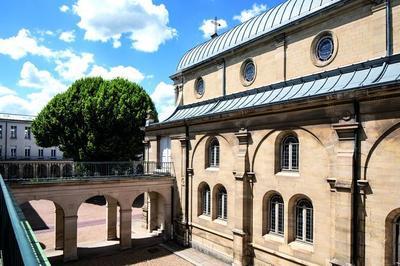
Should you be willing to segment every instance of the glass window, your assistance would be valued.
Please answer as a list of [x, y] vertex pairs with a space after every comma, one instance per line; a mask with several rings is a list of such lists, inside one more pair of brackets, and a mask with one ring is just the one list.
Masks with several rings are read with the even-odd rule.
[[225, 188], [224, 187], [220, 187], [218, 190], [217, 198], [218, 202], [218, 210], [217, 217], [218, 219], [227, 220], [227, 193]]
[[52, 149], [51, 152], [51, 157], [56, 157], [56, 149]]
[[306, 200], [301, 200], [297, 203], [296, 208], [296, 240], [298, 240], [311, 243], [313, 242], [313, 207], [310, 201]]
[[43, 158], [43, 149], [39, 149], [38, 152], [38, 156], [39, 158]]
[[10, 138], [17, 138], [17, 126], [11, 126], [11, 128], [10, 135], [11, 133]]
[[4, 126], [0, 125], [0, 140], [2, 138], [3, 134], [3, 127]]
[[205, 215], [209, 216], [210, 215], [211, 205], [210, 198], [211, 200], [211, 194], [210, 189], [208, 185], [205, 185], [202, 191], [202, 214]]
[[219, 153], [220, 149], [218, 140], [215, 138], [210, 142], [209, 149], [209, 167], [219, 167], [219, 163], [220, 159]]
[[270, 212], [269, 217], [270, 215], [269, 224], [269, 232], [281, 235], [285, 234], [284, 233], [284, 205], [282, 197], [278, 195], [276, 195], [271, 198], [270, 203], [270, 207], [269, 205]]
[[30, 147], [25, 147], [25, 157], [30, 157], [30, 153], [31, 149]]
[[17, 154], [17, 148], [18, 147], [14, 146], [10, 148], [10, 154], [12, 158], [16, 158]]
[[299, 144], [298, 139], [294, 136], [290, 135], [283, 139], [281, 146], [281, 170], [294, 171], [298, 171], [299, 167]]
[[196, 93], [200, 96], [202, 96], [204, 94], [205, 90], [204, 82], [202, 78], [198, 78], [196, 81], [195, 86]]
[[25, 127], [25, 139], [31, 139], [31, 128], [29, 127]]
[[316, 53], [317, 59], [321, 61], [325, 61], [329, 60], [332, 56], [334, 51], [334, 43], [332, 37], [332, 36], [327, 35], [329, 36], [323, 36], [318, 42], [316, 46]]
[[254, 80], [255, 76], [255, 66], [253, 62], [252, 61], [248, 61], [245, 65], [243, 71], [243, 77], [246, 82], [252, 82]]
[[393, 252], [394, 250], [394, 265], [400, 265], [400, 217], [395, 220], [394, 227], [394, 247]]

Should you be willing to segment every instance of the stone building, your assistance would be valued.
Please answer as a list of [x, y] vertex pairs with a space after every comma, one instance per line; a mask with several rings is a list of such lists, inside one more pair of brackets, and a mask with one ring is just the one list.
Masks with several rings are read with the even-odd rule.
[[62, 159], [63, 155], [58, 147], [54, 147], [44, 148], [37, 145], [34, 136], [31, 131], [31, 126], [34, 116], [2, 113], [0, 113], [0, 160], [20, 160], [45, 159], [47, 160]]
[[176, 73], [171, 76], [176, 88], [177, 110], [164, 122], [149, 124], [146, 128], [146, 158], [151, 161], [173, 161], [177, 178], [174, 196], [174, 237], [179, 241], [238, 265], [400, 265], [400, 198], [397, 194], [400, 184], [400, 89], [400, 1], [344, 0], [289, 0], [189, 50], [180, 60]]

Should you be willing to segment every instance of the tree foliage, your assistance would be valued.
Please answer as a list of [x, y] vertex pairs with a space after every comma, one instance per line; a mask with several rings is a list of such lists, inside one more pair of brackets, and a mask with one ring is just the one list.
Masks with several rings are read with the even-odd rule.
[[64, 152], [64, 156], [79, 161], [110, 161], [134, 159], [136, 155], [143, 151], [143, 142], [144, 133], [140, 128], [144, 126], [148, 110], [152, 112], [156, 119], [157, 114], [152, 100], [142, 87], [127, 80], [119, 78], [110, 81], [97, 77], [95, 78], [86, 78], [75, 81], [66, 92], [56, 95], [44, 108], [32, 123], [32, 131], [35, 136], [38, 145], [45, 147], [58, 146]]

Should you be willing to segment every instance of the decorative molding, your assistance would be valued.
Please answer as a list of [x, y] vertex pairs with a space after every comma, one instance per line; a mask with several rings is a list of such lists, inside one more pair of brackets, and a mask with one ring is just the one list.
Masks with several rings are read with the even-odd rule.
[[189, 176], [193, 176], [194, 174], [193, 168], [187, 168], [187, 170], [186, 170]]
[[243, 230], [235, 228], [232, 230], [232, 232], [235, 236], [236, 235], [243, 237], [247, 235], [246, 234]]
[[247, 130], [248, 129], [242, 128], [237, 132], [236, 131], [235, 135], [239, 141], [239, 145], [247, 145], [248, 143], [249, 138], [250, 134]]
[[355, 138], [355, 132], [359, 127], [359, 123], [351, 122], [349, 123], [342, 123], [332, 124], [332, 128], [336, 131], [337, 135], [338, 135], [339, 141], [354, 140]]
[[327, 178], [326, 180], [330, 186], [330, 191], [333, 192], [341, 191], [344, 192], [351, 192], [352, 190], [352, 182], [350, 181], [342, 180], [334, 178]]
[[369, 181], [364, 179], [360, 180], [357, 180], [357, 185], [359, 189], [361, 194], [363, 195], [370, 194], [371, 189], [370, 186]]

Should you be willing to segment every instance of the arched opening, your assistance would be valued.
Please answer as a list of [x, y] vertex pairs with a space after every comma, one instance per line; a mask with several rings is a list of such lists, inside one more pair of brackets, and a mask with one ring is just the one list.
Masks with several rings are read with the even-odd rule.
[[209, 216], [211, 215], [211, 191], [209, 185], [205, 182], [203, 182], [199, 185], [198, 190], [197, 198], [198, 204], [198, 216], [202, 215]]
[[93, 253], [93, 249], [99, 249], [99, 253], [102, 248], [106, 248], [108, 253], [119, 249], [119, 230], [118, 226], [119, 216], [119, 204], [116, 198], [106, 195], [96, 195], [85, 200], [79, 207], [77, 214], [77, 239], [78, 257], [85, 256], [89, 253]]
[[274, 191], [270, 191], [265, 194], [263, 200], [263, 212], [262, 233], [263, 235], [268, 234], [272, 234], [280, 236], [284, 236], [284, 202], [282, 196], [278, 192]]
[[71, 177], [72, 175], [72, 169], [73, 171], [71, 164], [65, 164], [62, 169], [62, 174], [63, 172], [62, 176], [65, 177]]
[[9, 165], [8, 172], [8, 178], [12, 179], [14, 178], [18, 178], [18, 175], [19, 169], [18, 165], [14, 164], [10, 164], [12, 165]]
[[215, 137], [214, 137], [209, 140], [207, 146], [206, 144], [207, 150], [207, 154], [206, 167], [215, 168], [219, 168], [220, 162], [220, 145], [218, 139]]
[[35, 234], [36, 237], [48, 257], [55, 257], [62, 256], [63, 252], [63, 234], [64, 226], [63, 221], [64, 215], [64, 211], [61, 206], [54, 202], [49, 200], [42, 200], [31, 200], [20, 205], [21, 209]]
[[26, 164], [25, 166], [24, 164], [23, 171], [23, 178], [33, 178], [34, 170], [33, 171], [33, 166], [30, 164]]
[[40, 165], [37, 165], [37, 177], [42, 178], [46, 178], [47, 176], [47, 169], [46, 165], [42, 164], [38, 164]]
[[60, 177], [60, 169], [59, 165], [51, 165], [50, 169], [50, 173], [51, 177]]
[[157, 192], [147, 192], [139, 195], [135, 198], [132, 204], [132, 246], [139, 246], [145, 243], [150, 244], [148, 243], [154, 244], [162, 242], [165, 225], [165, 201], [162, 195]]
[[212, 204], [213, 208], [212, 213], [212, 218], [214, 219], [218, 219], [222, 221], [227, 221], [228, 219], [228, 196], [226, 188], [222, 185], [218, 184], [214, 186], [213, 191]]

